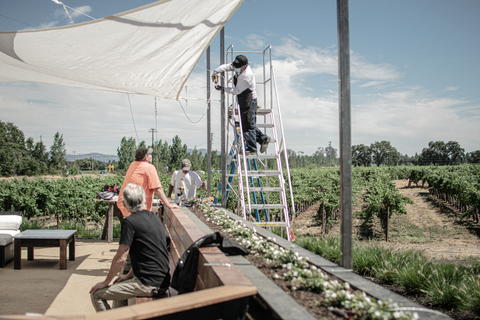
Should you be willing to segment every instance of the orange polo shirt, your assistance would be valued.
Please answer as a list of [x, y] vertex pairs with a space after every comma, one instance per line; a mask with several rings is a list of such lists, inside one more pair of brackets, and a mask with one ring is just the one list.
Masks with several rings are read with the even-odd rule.
[[123, 188], [130, 183], [142, 186], [145, 192], [146, 200], [146, 209], [151, 212], [152, 206], [154, 193], [155, 189], [161, 188], [162, 186], [158, 177], [157, 171], [155, 167], [151, 164], [145, 161], [134, 161], [130, 166], [127, 172], [121, 189], [119, 195], [117, 203], [118, 208], [119, 208], [124, 216], [127, 217], [131, 215], [131, 213], [127, 211], [123, 203]]

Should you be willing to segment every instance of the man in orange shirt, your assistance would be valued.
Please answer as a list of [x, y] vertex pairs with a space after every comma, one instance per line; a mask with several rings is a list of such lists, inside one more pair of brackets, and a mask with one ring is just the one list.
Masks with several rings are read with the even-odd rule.
[[131, 215], [125, 207], [123, 203], [123, 187], [131, 183], [141, 186], [145, 190], [146, 210], [151, 211], [153, 202], [153, 195], [156, 194], [167, 208], [180, 208], [175, 204], [171, 204], [168, 200], [164, 192], [158, 176], [156, 168], [151, 163], [153, 149], [151, 148], [139, 147], [135, 153], [135, 161], [131, 163], [124, 179], [123, 185], [119, 193], [119, 197], [117, 203], [118, 208], [119, 208], [124, 216], [127, 217]]

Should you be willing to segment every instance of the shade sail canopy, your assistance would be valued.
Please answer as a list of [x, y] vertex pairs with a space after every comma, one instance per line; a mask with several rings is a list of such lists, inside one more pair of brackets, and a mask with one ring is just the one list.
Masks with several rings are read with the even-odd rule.
[[0, 81], [30, 81], [118, 92], [150, 95], [177, 100], [184, 84], [198, 61], [216, 35], [244, 0], [163, 0], [135, 9], [108, 17], [80, 24], [56, 28], [30, 31], [0, 32]]

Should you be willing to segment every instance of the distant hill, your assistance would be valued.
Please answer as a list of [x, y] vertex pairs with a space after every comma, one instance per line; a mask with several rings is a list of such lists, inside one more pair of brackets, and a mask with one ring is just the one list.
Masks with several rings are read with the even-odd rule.
[[113, 161], [119, 161], [119, 159], [117, 155], [109, 155], [98, 153], [90, 153], [86, 154], [79, 154], [75, 155], [71, 154], [66, 154], [66, 157], [65, 157], [67, 161], [71, 161], [83, 159], [88, 158], [92, 158], [96, 160], [104, 162]]
[[[72, 163], [75, 159], [80, 160], [78, 159], [92, 158], [92, 157], [96, 160], [104, 162], [107, 162], [111, 160], [114, 161], [119, 161], [119, 157], [116, 155], [109, 155], [98, 153], [90, 153], [86, 154], [79, 154], [75, 155], [71, 154], [66, 154], [66, 160], [68, 161], [72, 161]], [[197, 151], [201, 153], [204, 157], [207, 152], [207, 149], [197, 149]], [[187, 149], [187, 151], [190, 155], [192, 153], [194, 149]], [[217, 151], [218, 154], [220, 154], [220, 151]]]

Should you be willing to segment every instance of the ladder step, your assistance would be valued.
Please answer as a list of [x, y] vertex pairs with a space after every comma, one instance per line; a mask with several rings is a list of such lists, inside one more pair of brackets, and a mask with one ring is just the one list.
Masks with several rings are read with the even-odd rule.
[[[247, 154], [246, 159], [277, 159], [278, 157], [277, 155], [273, 154], [264, 154], [258, 155], [259, 154], [255, 155], [248, 155]], [[244, 154], [240, 153], [240, 156], [243, 157], [243, 155]]]
[[261, 109], [257, 109], [257, 115], [266, 115], [271, 113], [272, 111], [272, 109], [271, 109], [259, 108]]
[[272, 124], [262, 123], [258, 123], [255, 125], [259, 128], [272, 128], [275, 126]]
[[252, 192], [280, 192], [284, 190], [280, 187], [251, 187], [248, 189]]
[[272, 171], [268, 170], [266, 171], [247, 171], [248, 176], [251, 177], [265, 177], [278, 176], [280, 173], [280, 171]]
[[278, 226], [279, 227], [288, 227], [288, 225], [284, 222], [251, 222], [257, 226], [262, 227], [274, 227]]
[[[281, 204], [251, 204], [251, 208], [254, 209], [285, 209], [286, 207], [285, 205]], [[248, 206], [246, 203], [246, 207], [248, 208]]]

